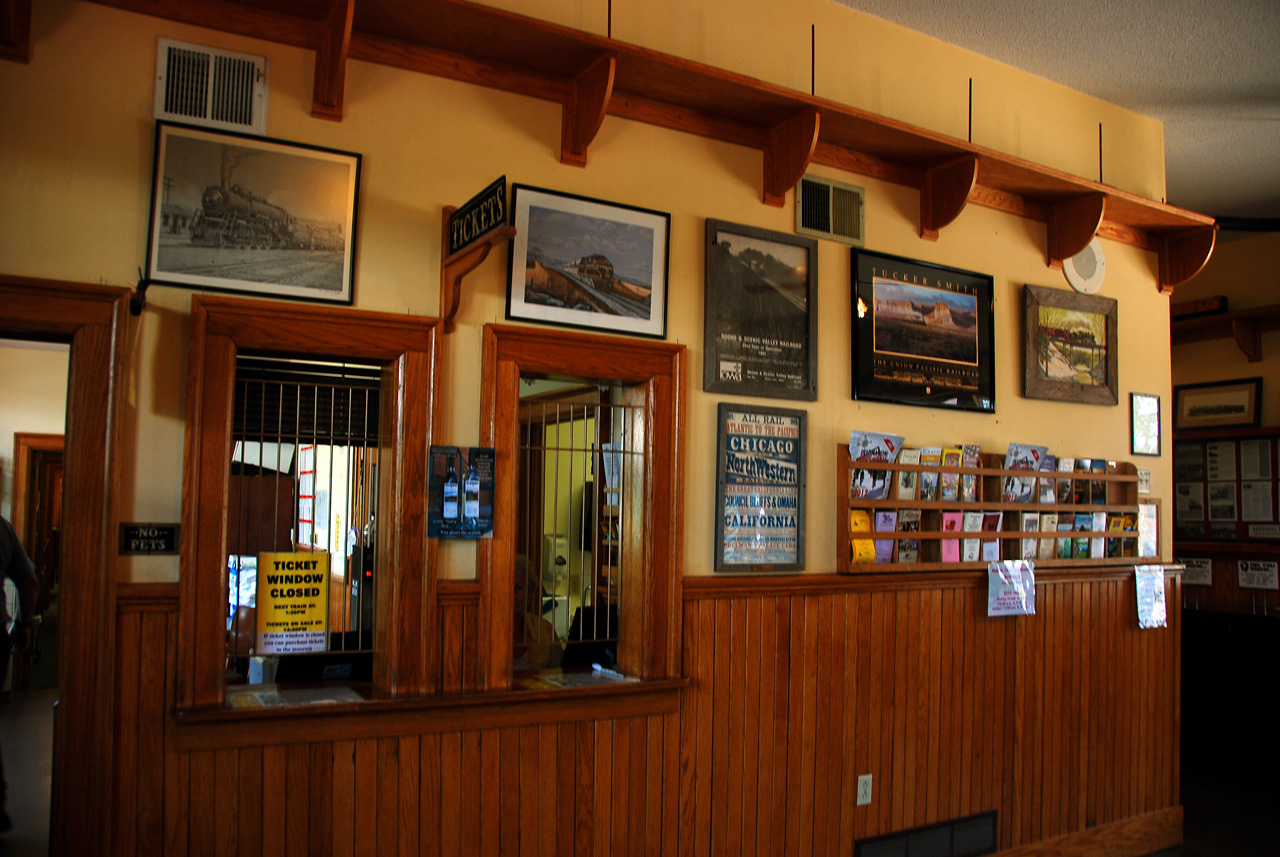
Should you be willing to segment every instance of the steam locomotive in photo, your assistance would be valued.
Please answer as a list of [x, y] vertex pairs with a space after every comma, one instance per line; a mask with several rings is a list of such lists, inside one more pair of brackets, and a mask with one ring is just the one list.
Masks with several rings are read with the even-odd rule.
[[225, 184], [206, 187], [202, 197], [202, 205], [193, 218], [190, 228], [191, 243], [198, 245], [247, 249], [298, 249], [340, 251], [344, 248], [344, 239], [338, 228], [316, 226], [299, 220], [280, 207], [267, 202], [238, 186]]

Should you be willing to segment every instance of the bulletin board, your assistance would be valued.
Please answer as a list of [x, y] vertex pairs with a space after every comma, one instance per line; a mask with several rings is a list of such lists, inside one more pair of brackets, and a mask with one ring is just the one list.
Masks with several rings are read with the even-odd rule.
[[1245, 430], [1234, 434], [1225, 431], [1176, 433], [1174, 437], [1173, 456], [1175, 502], [1174, 509], [1174, 540], [1280, 541], [1280, 497], [1278, 493], [1277, 464], [1279, 428]]

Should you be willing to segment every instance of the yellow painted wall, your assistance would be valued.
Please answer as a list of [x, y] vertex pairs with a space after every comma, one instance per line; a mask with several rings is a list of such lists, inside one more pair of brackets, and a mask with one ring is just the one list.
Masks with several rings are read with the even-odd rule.
[[65, 426], [65, 408], [68, 366], [68, 349], [59, 344], [17, 342], [0, 340], [0, 515], [12, 519], [14, 460], [14, 434], [22, 433], [63, 434]]
[[[1280, 266], [1280, 232], [1218, 245], [1209, 263], [1199, 275], [1178, 288], [1174, 297], [1174, 302], [1191, 301], [1219, 295], [1227, 296], [1229, 311], [1243, 310], [1280, 303], [1280, 290], [1275, 272]], [[1251, 364], [1232, 338], [1182, 344], [1172, 348], [1172, 372], [1175, 385], [1260, 376], [1263, 380], [1260, 424], [1264, 426], [1280, 426], [1280, 330], [1261, 333], [1260, 342], [1262, 359]]]
[[[363, 153], [355, 307], [425, 315], [437, 313], [441, 207], [462, 202], [496, 177], [671, 212], [668, 339], [690, 348], [684, 553], [687, 574], [710, 574], [712, 558], [716, 397], [702, 393], [703, 220], [710, 217], [790, 232], [794, 211], [760, 204], [761, 152], [609, 117], [591, 149], [586, 170], [559, 164], [560, 109], [554, 104], [358, 62], [348, 65], [345, 121], [336, 124], [309, 116], [313, 60], [305, 51], [177, 25], [74, 0], [36, 3], [32, 64], [0, 63], [0, 133], [0, 263], [8, 273], [123, 285], [133, 283], [145, 254], [153, 143], [150, 109], [155, 38], [161, 35], [270, 57], [269, 135]], [[822, 168], [816, 172], [866, 186], [868, 248], [991, 274], [995, 280], [997, 413], [983, 416], [850, 400], [849, 251], [842, 245], [821, 241], [819, 253], [819, 398], [809, 411], [808, 571], [833, 571], [835, 564], [833, 455], [852, 428], [900, 432], [910, 445], [972, 443], [998, 453], [1011, 441], [1042, 443], [1063, 456], [1129, 457], [1128, 409], [1022, 399], [1022, 284], [1066, 288], [1060, 273], [1045, 267], [1043, 225], [972, 206], [933, 243], [918, 239], [916, 191]], [[1135, 128], [1118, 160], [1135, 165], [1123, 184], [1152, 186], [1163, 149], [1148, 120], [826, 2], [752, 2], [753, 15], [726, 39], [719, 28], [728, 6], [720, 0], [646, 2], [614, 0], [614, 36], [666, 50], [714, 51], [717, 62], [762, 65], [734, 70], [796, 82], [793, 59], [783, 50], [763, 51], [808, 11], [861, 49], [843, 54], [847, 89], [823, 82], [827, 98], [848, 91], [861, 106], [963, 137], [950, 95], [976, 67], [1000, 80], [1000, 112], [983, 123], [1015, 154], [1088, 175], [1087, 145], [1078, 139], [1099, 114], [1117, 115]], [[151, 288], [132, 356], [123, 520], [176, 521], [180, 518], [188, 289]], [[1154, 255], [1105, 241], [1108, 265], [1104, 295], [1119, 299], [1120, 394], [1170, 390], [1167, 326], [1168, 300], [1156, 292]], [[468, 278], [457, 329], [444, 346], [447, 407], [440, 442], [465, 445], [478, 443], [481, 326], [504, 317], [507, 254], [500, 250]], [[122, 578], [164, 581], [178, 576], [176, 557], [121, 560]], [[441, 577], [473, 576], [475, 545], [453, 542], [441, 545]], [[1154, 493], [1169, 497], [1171, 480], [1167, 457], [1140, 462], [1153, 468]], [[599, 27], [597, 7], [583, 3], [566, 11], [579, 27]], [[523, 12], [555, 4], [525, 0]]]

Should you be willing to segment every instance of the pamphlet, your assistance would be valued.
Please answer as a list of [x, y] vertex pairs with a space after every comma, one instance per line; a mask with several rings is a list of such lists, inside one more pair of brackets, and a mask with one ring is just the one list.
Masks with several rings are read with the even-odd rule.
[[[1052, 537], [1046, 538], [1042, 537], [1039, 541], [1038, 559], [1054, 559], [1056, 552], [1056, 539]], [[1042, 532], [1053, 533], [1058, 530], [1058, 512], [1045, 512], [1040, 514], [1040, 528]]]
[[[963, 515], [963, 531], [973, 533], [980, 532], [983, 527], [984, 513], [980, 511], [965, 511]], [[979, 560], [981, 540], [974, 538], [965, 538], [963, 542], [962, 560], [966, 562], [975, 562]]]
[[[1042, 460], [1047, 453], [1047, 447], [1010, 442], [1004, 465], [1004, 470], [1019, 470], [1038, 471]], [[1005, 476], [1003, 483], [1003, 502], [1031, 502], [1034, 498], [1035, 477]]]
[[[876, 510], [874, 518], [874, 523], [876, 532], [895, 532], [898, 514], [896, 510]], [[895, 539], [877, 539], [874, 543], [874, 562], [880, 564], [893, 562]]]
[[[916, 508], [904, 508], [899, 511], [898, 529], [902, 532], [919, 532], [921, 528], [921, 510]], [[914, 563], [919, 561], [920, 542], [918, 538], [913, 539], [900, 539], [898, 543], [897, 562], [902, 563]]]
[[[1057, 504], [1068, 504], [1073, 502], [1073, 483], [1071, 479], [1059, 478], [1057, 482]], [[1071, 457], [1058, 457], [1056, 469], [1058, 473], [1072, 473], [1075, 467], [1075, 459]]]
[[[854, 430], [851, 434], [849, 448], [851, 461], [894, 463], [903, 442], [903, 436]], [[853, 468], [851, 473], [852, 485], [851, 495], [855, 498], [874, 499], [888, 499], [891, 485], [890, 477], [891, 471], [860, 468]]]
[[[1021, 539], [1021, 558], [1025, 560], [1033, 560], [1038, 558], [1040, 540], [1034, 536], [1027, 536], [1026, 533], [1038, 532], [1040, 528], [1040, 512], [1022, 512], [1021, 517], [1020, 528], [1024, 534]], [[1056, 515], [1053, 521], [1056, 525]]]
[[[868, 539], [854, 537], [851, 541], [851, 559], [855, 564], [870, 563], [875, 562], [875, 551], [873, 542]], [[871, 521], [870, 514], [864, 509], [852, 509], [849, 513], [849, 526], [851, 534], [866, 533], [871, 531]]]
[[[960, 499], [965, 502], [977, 502], [977, 474], [961, 474], [960, 487]], [[977, 469], [980, 465], [980, 447], [976, 445], [962, 445], [962, 467], [969, 469]]]
[[[939, 473], [934, 469], [926, 469], [921, 472], [920, 485], [920, 500], [925, 501], [937, 501], [939, 497]], [[922, 447], [920, 451], [920, 464], [926, 468], [936, 468], [942, 465], [942, 447]]]
[[[954, 501], [959, 499], [959, 472], [945, 472], [940, 474], [939, 492], [941, 501]], [[942, 467], [947, 468], [958, 468], [962, 466], [963, 456], [963, 450], [958, 447], [942, 449]]]
[[[944, 538], [940, 540], [941, 558], [943, 562], [958, 562], [960, 558], [960, 541], [956, 538]], [[959, 532], [961, 528], [963, 515], [960, 511], [942, 513], [942, 531], [947, 532]]]
[[[1039, 493], [1038, 502], [1042, 504], [1056, 504], [1056, 479], [1042, 475], [1039, 480]], [[1056, 465], [1056, 457], [1051, 454], [1046, 454], [1041, 461], [1039, 469], [1041, 473], [1051, 473], [1055, 471]]]
[[[1000, 561], [1001, 541], [997, 538], [982, 540], [981, 553], [983, 561]], [[983, 512], [982, 530], [987, 533], [997, 533], [1001, 531], [1002, 527], [1003, 513], [998, 511]]]
[[[920, 474], [913, 470], [900, 470], [897, 475], [897, 484], [896, 499], [901, 500], [914, 500], [917, 494]], [[921, 457], [921, 450], [917, 448], [902, 449], [899, 455], [898, 463], [905, 465], [916, 465], [920, 463]]]

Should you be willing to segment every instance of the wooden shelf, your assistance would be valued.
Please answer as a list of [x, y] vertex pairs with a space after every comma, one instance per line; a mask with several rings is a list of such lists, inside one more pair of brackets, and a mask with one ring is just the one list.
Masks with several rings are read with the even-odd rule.
[[[962, 548], [964, 541], [1000, 542], [1000, 559], [1020, 559], [1022, 538], [1037, 539], [1035, 564], [1037, 568], [1077, 569], [1087, 567], [1108, 567], [1160, 562], [1159, 558], [1138, 556], [1140, 506], [1148, 504], [1157, 506], [1157, 523], [1159, 500], [1138, 498], [1136, 467], [1130, 463], [1109, 461], [1105, 471], [1033, 471], [1004, 469], [1000, 456], [982, 455], [979, 467], [942, 467], [930, 465], [851, 461], [847, 445], [837, 446], [837, 495], [836, 499], [837, 571], [849, 574], [986, 570], [988, 562], [968, 560], [948, 561], [939, 559], [943, 540], [954, 540]], [[1102, 503], [1020, 503], [1003, 501], [1002, 482], [1007, 476], [1089, 483], [1087, 492], [1095, 492], [1094, 483], [1102, 483]], [[976, 498], [972, 501], [897, 499], [897, 474], [903, 472], [969, 475], [975, 479]], [[1074, 520], [1077, 514], [1104, 512], [1109, 522], [1115, 514], [1132, 515], [1133, 529], [1021, 530], [1021, 512], [1068, 514]], [[895, 550], [892, 562], [855, 562], [852, 549], [855, 541], [866, 542], [911, 540], [919, 543], [919, 561], [898, 562]], [[942, 530], [942, 512], [1001, 512], [1009, 526], [996, 530]], [[853, 498], [851, 475], [858, 470], [888, 471], [894, 484], [887, 499]], [[1058, 540], [1105, 539], [1109, 543], [1121, 542], [1120, 555], [1058, 557]], [[876, 511], [898, 510], [895, 530], [874, 530]], [[898, 529], [904, 508], [921, 511], [919, 530], [905, 531]], [[852, 532], [849, 513], [853, 510], [865, 510], [871, 519], [871, 530]], [[1039, 557], [1043, 540], [1053, 540], [1054, 557]], [[1104, 553], [1112, 552], [1108, 544]]]
[[1179, 320], [1171, 322], [1171, 341], [1173, 345], [1233, 337], [1249, 362], [1259, 362], [1262, 358], [1260, 344], [1260, 333], [1280, 329], [1280, 303], [1245, 310]]
[[1157, 253], [1159, 289], [1168, 292], [1200, 271], [1211, 255], [1217, 235], [1213, 219], [916, 126], [760, 80], [614, 40], [460, 0], [370, 0], [312, 3], [277, 0], [96, 0], [101, 4], [317, 51], [313, 114], [340, 120], [347, 58], [454, 79], [562, 104], [561, 160], [585, 166], [591, 142], [607, 114], [755, 148], [763, 153], [761, 200], [778, 206], [811, 162], [919, 189], [921, 236], [933, 239], [971, 203], [1016, 214], [1047, 224], [1046, 264], [1055, 264], [1081, 250], [1096, 235]]

